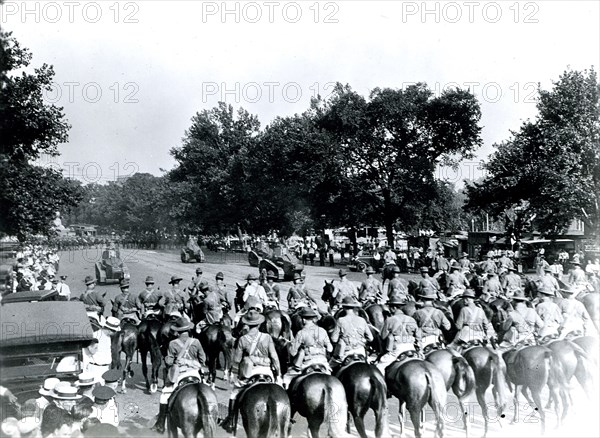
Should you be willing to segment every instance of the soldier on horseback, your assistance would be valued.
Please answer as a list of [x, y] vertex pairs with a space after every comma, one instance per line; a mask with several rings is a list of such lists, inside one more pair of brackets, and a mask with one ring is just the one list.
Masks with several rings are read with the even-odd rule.
[[591, 326], [591, 319], [588, 312], [583, 303], [575, 299], [576, 288], [572, 286], [565, 289], [560, 289], [567, 297], [560, 302], [559, 307], [562, 313], [563, 319], [560, 332], [560, 338], [563, 338], [568, 335], [575, 336], [581, 336], [592, 333]]
[[573, 269], [570, 271], [568, 280], [569, 284], [582, 286], [588, 284], [584, 269], [581, 268], [581, 263], [577, 260], [574, 259], [571, 263], [573, 265]]
[[463, 252], [459, 261], [458, 262], [464, 273], [465, 272], [470, 270], [471, 263], [469, 259], [467, 258], [469, 257], [468, 253], [464, 252]]
[[336, 350], [337, 354], [335, 354], [330, 364], [334, 366], [343, 362], [346, 357], [352, 355], [358, 355], [367, 358], [366, 347], [367, 343], [373, 341], [373, 335], [365, 319], [357, 315], [355, 309], [361, 308], [361, 304], [351, 296], [346, 296], [342, 302], [342, 306], [346, 311], [346, 315], [338, 320], [337, 329], [332, 336], [331, 341], [337, 343]]
[[458, 332], [453, 342], [447, 347], [460, 351], [467, 344], [471, 344], [485, 343], [488, 339], [491, 340], [495, 337], [495, 333], [482, 308], [475, 303], [475, 292], [471, 289], [467, 289], [462, 296], [465, 305], [460, 311], [456, 322], [456, 326]]
[[509, 311], [507, 317], [504, 328], [505, 330], [503, 341], [499, 346], [501, 348], [510, 348], [520, 343], [527, 343], [531, 345], [535, 342], [535, 334], [539, 332], [543, 327], [544, 323], [536, 311], [527, 304], [529, 300], [520, 289], [514, 295], [512, 299], [514, 305], [514, 309]]
[[269, 301], [264, 288], [258, 282], [258, 276], [253, 273], [247, 275], [247, 285], [244, 292], [242, 300], [245, 304], [249, 297], [255, 297], [259, 299], [264, 307], [264, 304]]
[[488, 252], [486, 256], [486, 260], [481, 263], [480, 268], [483, 272], [488, 273], [497, 273], [498, 269], [496, 264], [494, 260], [493, 259], [493, 254], [490, 250], [490, 252]]
[[115, 298], [112, 309], [112, 316], [116, 317], [120, 320], [127, 318], [131, 319], [134, 324], [139, 324], [140, 320], [136, 303], [137, 300], [130, 294], [129, 289], [130, 285], [129, 280], [123, 279], [120, 284], [121, 294]]
[[138, 296], [136, 300], [136, 305], [143, 319], [151, 313], [156, 315], [160, 313], [159, 304], [162, 300], [162, 293], [159, 291], [154, 289], [154, 280], [152, 276], [146, 276], [145, 283], [146, 287]]
[[560, 327], [563, 321], [562, 313], [557, 304], [553, 301], [554, 293], [551, 289], [540, 289], [538, 290], [540, 301], [536, 306], [536, 311], [543, 323], [543, 326], [539, 334], [540, 338], [553, 337], [558, 337]]
[[415, 320], [403, 312], [402, 307], [406, 304], [407, 300], [399, 298], [394, 298], [387, 303], [394, 314], [385, 320], [381, 335], [387, 352], [381, 357], [376, 365], [379, 370], [385, 374], [386, 367], [397, 359], [403, 353], [413, 351], [417, 352], [415, 346], [420, 336], [419, 328]]
[[301, 307], [311, 306], [316, 303], [314, 301], [310, 296], [303, 283], [303, 280], [300, 273], [294, 273], [293, 281], [294, 285], [290, 289], [287, 296], [288, 306], [291, 313]]
[[418, 288], [420, 293], [430, 292], [433, 291], [440, 299], [445, 299], [445, 297], [441, 295], [440, 287], [438, 282], [429, 276], [429, 268], [425, 266], [420, 268], [421, 277], [422, 277], [418, 284]]
[[440, 343], [442, 333], [441, 328], [447, 331], [451, 329], [451, 323], [441, 310], [434, 307], [432, 302], [437, 298], [436, 293], [430, 290], [419, 293], [418, 296], [422, 302], [422, 307], [416, 310], [413, 317], [421, 331], [421, 346], [426, 353], [429, 346], [433, 346]]
[[[333, 352], [333, 346], [327, 332], [322, 328], [316, 325], [316, 321], [319, 316], [317, 312], [309, 307], [305, 307], [300, 311], [299, 315], [303, 320], [304, 326], [296, 335], [293, 342], [289, 348], [290, 356], [295, 357], [293, 370], [297, 372], [307, 368], [314, 364], [324, 366], [329, 370], [329, 366], [326, 354]], [[286, 375], [286, 382], [288, 376]]]
[[357, 289], [354, 284], [347, 279], [347, 274], [345, 270], [341, 269], [337, 272], [340, 280], [335, 283], [335, 289], [333, 293], [334, 299], [335, 297], [334, 311], [338, 309], [341, 305], [342, 301], [349, 296], [357, 300], [359, 295]]
[[499, 279], [496, 273], [489, 272], [487, 275], [488, 277], [484, 284], [481, 299], [489, 303], [503, 294], [503, 290]]
[[543, 290], [550, 292], [553, 296], [557, 296], [560, 288], [559, 284], [556, 278], [552, 274], [552, 269], [548, 266], [544, 268], [544, 274], [540, 276], [538, 291]]
[[219, 295], [222, 303], [226, 304], [225, 306], [228, 310], [231, 309], [231, 304], [228, 298], [226, 287], [224, 283], [224, 276], [223, 272], [217, 272], [215, 279], [215, 289]]
[[237, 347], [233, 357], [233, 363], [239, 364], [238, 371], [238, 378], [234, 385], [230, 398], [228, 415], [220, 425], [231, 434], [233, 427], [233, 415], [236, 398], [243, 388], [254, 382], [252, 378], [268, 378], [274, 383], [276, 377], [281, 378], [281, 369], [278, 357], [275, 348], [273, 340], [269, 334], [259, 332], [259, 327], [265, 320], [264, 316], [255, 310], [251, 310], [242, 318], [242, 322], [247, 328], [247, 332], [238, 341]]
[[507, 297], [512, 297], [516, 292], [520, 290], [521, 286], [521, 280], [520, 276], [516, 273], [517, 269], [513, 266], [508, 266], [508, 273], [503, 277], [501, 281], [501, 285]]
[[95, 289], [96, 284], [96, 280], [91, 276], [89, 275], [85, 277], [86, 291], [80, 296], [80, 300], [84, 303], [86, 310], [89, 313], [93, 312], [98, 314], [100, 318], [104, 313], [104, 309], [107, 304], [106, 296], [106, 292], [102, 293]]
[[[470, 285], [462, 271], [462, 269], [459, 263], [455, 262], [451, 267], [451, 273], [447, 277], [447, 295], [449, 299], [453, 299], [457, 296], [462, 295], [464, 292]], [[427, 297], [427, 294], [422, 295]]]
[[201, 380], [201, 374], [204, 374], [206, 357], [203, 348], [198, 340], [190, 336], [189, 332], [194, 326], [192, 322], [182, 316], [177, 320], [172, 328], [179, 336], [169, 343], [168, 352], [165, 358], [165, 363], [168, 368], [168, 375], [160, 397], [160, 405], [158, 419], [152, 430], [163, 434], [169, 399], [175, 390], [179, 383], [185, 379], [194, 379]]
[[377, 303], [382, 297], [382, 285], [380, 281], [373, 277], [374, 272], [375, 273], [374, 269], [369, 265], [364, 273], [368, 276], [361, 284], [359, 291], [359, 298], [362, 304], [366, 305], [369, 303]]
[[263, 285], [267, 296], [269, 305], [274, 306], [279, 310], [280, 304], [279, 306], [280, 300], [280, 290], [279, 286], [274, 283], [276, 277], [273, 271], [268, 271], [266, 274], [266, 281]]
[[394, 266], [392, 269], [393, 274], [393, 278], [389, 281], [388, 286], [388, 290], [387, 294], [388, 296], [388, 300], [392, 300], [396, 298], [401, 299], [408, 299], [408, 291], [405, 285], [400, 278], [400, 270], [398, 266]]

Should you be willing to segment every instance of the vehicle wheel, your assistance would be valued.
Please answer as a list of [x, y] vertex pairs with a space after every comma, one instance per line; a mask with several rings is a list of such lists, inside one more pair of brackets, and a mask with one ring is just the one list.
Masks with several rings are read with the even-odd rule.
[[189, 261], [189, 256], [186, 252], [182, 252], [181, 255], [181, 259], [183, 263], [188, 263]]
[[357, 266], [358, 270], [358, 271], [363, 272], [366, 270], [367, 265], [363, 262], [359, 262]]

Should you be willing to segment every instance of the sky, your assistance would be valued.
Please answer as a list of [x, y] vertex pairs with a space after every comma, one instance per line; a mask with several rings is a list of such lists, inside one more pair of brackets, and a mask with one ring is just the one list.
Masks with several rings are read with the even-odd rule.
[[476, 165], [494, 151], [493, 144], [509, 139], [511, 130], [517, 130], [524, 120], [535, 117], [536, 84], [547, 90], [565, 69], [600, 68], [600, 1], [591, 1], [321, 1], [207, 2], [179, 1], [5, 1], [0, 8], [0, 25], [33, 53], [32, 68], [51, 63], [56, 73], [52, 90], [45, 92], [46, 101], [62, 107], [71, 126], [68, 142], [59, 146], [61, 156], [50, 159], [45, 157], [39, 163], [63, 169], [64, 174], [88, 182], [102, 183], [140, 171], [158, 175], [176, 165], [169, 151], [180, 144], [195, 112], [215, 107], [220, 100], [257, 115], [263, 127], [275, 118], [305, 111], [313, 95], [327, 96], [334, 82], [347, 84], [366, 97], [374, 87], [404, 88], [414, 82], [426, 82], [436, 95], [448, 87], [470, 88], [481, 104], [483, 144], [474, 160], [464, 163], [458, 171], [440, 170], [438, 176], [457, 182], [482, 176]]

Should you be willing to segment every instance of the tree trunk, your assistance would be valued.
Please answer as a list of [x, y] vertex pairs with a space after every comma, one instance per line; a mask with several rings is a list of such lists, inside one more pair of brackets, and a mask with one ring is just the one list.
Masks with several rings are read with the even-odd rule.
[[394, 243], [393, 226], [394, 219], [391, 212], [392, 208], [391, 201], [391, 192], [387, 189], [383, 189], [384, 205], [384, 220], [386, 231], [386, 236], [388, 245], [392, 248], [394, 247]]

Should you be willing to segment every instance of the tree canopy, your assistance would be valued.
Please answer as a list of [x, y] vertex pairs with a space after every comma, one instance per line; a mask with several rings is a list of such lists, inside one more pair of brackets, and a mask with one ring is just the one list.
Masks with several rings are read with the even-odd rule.
[[600, 223], [600, 90], [596, 72], [592, 69], [583, 71], [566, 70], [549, 91], [538, 88], [539, 96], [537, 105], [538, 113], [534, 121], [525, 121], [518, 131], [511, 133], [513, 137], [497, 146], [497, 150], [484, 165], [487, 175], [482, 181], [468, 186], [468, 209], [475, 210], [484, 209], [497, 218], [513, 214], [516, 222], [509, 220], [514, 228], [520, 228], [533, 219], [535, 228], [547, 235], [557, 235], [564, 231], [573, 219], [578, 218], [582, 220], [598, 234]]
[[62, 174], [51, 168], [43, 168], [31, 163], [43, 154], [54, 156], [58, 155], [57, 146], [67, 140], [70, 127], [64, 117], [62, 108], [46, 104], [43, 99], [43, 90], [50, 88], [54, 74], [52, 66], [44, 64], [30, 73], [26, 71], [33, 57], [28, 50], [20, 46], [17, 40], [8, 33], [0, 31], [0, 184], [3, 188], [0, 192], [0, 203], [3, 213], [0, 218], [0, 233], [14, 235], [23, 241], [28, 235], [40, 233], [48, 234], [56, 212], [65, 208], [76, 205], [81, 195], [76, 184], [63, 178]]

